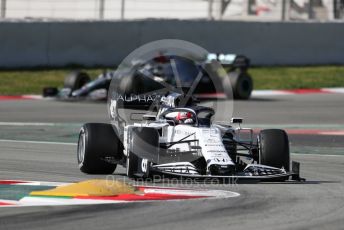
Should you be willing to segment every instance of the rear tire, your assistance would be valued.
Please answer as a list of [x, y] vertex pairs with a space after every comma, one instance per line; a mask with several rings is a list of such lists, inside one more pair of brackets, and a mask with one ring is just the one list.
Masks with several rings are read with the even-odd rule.
[[229, 72], [227, 77], [224, 78], [223, 83], [224, 91], [228, 99], [232, 99], [233, 96], [235, 100], [236, 99], [246, 100], [250, 98], [252, 90], [253, 90], [253, 82], [251, 77], [248, 73], [238, 72]]
[[64, 86], [64, 88], [69, 88], [73, 91], [79, 89], [90, 81], [90, 78], [88, 74], [84, 72], [74, 71], [70, 73], [65, 77]]
[[123, 147], [118, 137], [113, 128], [111, 124], [93, 123], [86, 123], [81, 129], [79, 135], [78, 147], [77, 154], [77, 158], [80, 170], [85, 173], [90, 174], [109, 174], [113, 173], [116, 168], [116, 164], [109, 163], [103, 159], [106, 157], [110, 157], [116, 159], [121, 159], [123, 151]]
[[287, 134], [284, 130], [276, 129], [268, 129], [262, 130], [259, 134], [259, 161], [261, 164], [273, 167], [280, 168], [284, 167], [284, 168], [288, 173], [290, 169], [290, 161], [289, 142]]

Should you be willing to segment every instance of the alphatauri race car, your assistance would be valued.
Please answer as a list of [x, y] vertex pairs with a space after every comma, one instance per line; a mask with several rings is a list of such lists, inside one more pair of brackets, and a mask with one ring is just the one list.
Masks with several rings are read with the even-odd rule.
[[[209, 54], [206, 59], [199, 62], [199, 64], [186, 58], [178, 57], [171, 55], [162, 55], [148, 61], [143, 61], [136, 60], [128, 69], [121, 70], [122, 74], [116, 77], [132, 77], [148, 74], [168, 83], [175, 81], [175, 72], [178, 72], [178, 77], [182, 85], [186, 86], [198, 77], [198, 73], [201, 71], [201, 80], [195, 89], [194, 94], [200, 98], [204, 99], [216, 97], [220, 95], [224, 98], [235, 99], [249, 99], [253, 88], [253, 84], [252, 79], [248, 72], [250, 62], [248, 58], [242, 55], [223, 55]], [[45, 87], [43, 90], [43, 97], [54, 97], [61, 100], [106, 100], [111, 80], [115, 75], [115, 71], [106, 71], [100, 75], [92, 82], [90, 77], [86, 72], [74, 71], [67, 75], [64, 82], [64, 87], [59, 90], [54, 87]], [[216, 63], [222, 64], [220, 65], [226, 69], [227, 73], [219, 73], [219, 68]], [[217, 84], [216, 88], [213, 83]]]
[[[293, 161], [291, 168], [288, 136], [284, 130], [274, 129], [261, 130], [256, 136], [251, 128], [241, 128], [242, 118], [232, 118], [230, 123], [226, 124], [213, 122], [212, 118], [215, 113], [213, 108], [198, 105], [197, 101], [180, 93], [170, 92], [156, 97], [151, 100], [157, 102], [154, 106], [157, 110], [142, 115], [142, 120], [137, 118], [138, 114], [127, 107], [126, 100], [122, 99], [127, 96], [117, 90], [108, 101], [108, 107], [111, 120], [111, 124], [93, 123], [84, 124], [80, 131], [77, 152], [77, 159], [80, 170], [88, 174], [111, 174], [115, 171], [117, 164], [124, 166], [126, 170], [126, 175], [131, 178], [151, 178], [157, 175], [169, 177], [202, 179], [209, 178], [218, 178], [227, 179], [234, 178], [243, 179], [283, 181], [290, 179], [299, 180], [299, 163]], [[148, 96], [139, 95], [140, 99], [147, 104]], [[135, 122], [128, 122], [129, 118]]]

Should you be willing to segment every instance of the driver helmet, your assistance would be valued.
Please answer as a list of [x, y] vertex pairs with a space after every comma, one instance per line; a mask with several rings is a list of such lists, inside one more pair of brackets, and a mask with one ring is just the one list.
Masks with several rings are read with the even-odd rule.
[[175, 120], [178, 121], [179, 124], [194, 124], [194, 121], [193, 116], [191, 112], [178, 112], [176, 115]]
[[166, 115], [166, 118], [169, 118], [174, 120], [176, 124], [194, 124], [195, 122], [194, 117], [193, 119], [193, 114], [190, 112], [173, 112]]

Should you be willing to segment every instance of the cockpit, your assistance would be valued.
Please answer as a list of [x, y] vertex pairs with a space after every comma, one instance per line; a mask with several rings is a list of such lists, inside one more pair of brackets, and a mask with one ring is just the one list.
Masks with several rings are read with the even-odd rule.
[[172, 125], [187, 125], [201, 127], [209, 127], [211, 124], [211, 119], [215, 112], [212, 108], [205, 107], [199, 106], [194, 106], [196, 107], [184, 108], [171, 108], [162, 113], [160, 116], [161, 119], [164, 119]]

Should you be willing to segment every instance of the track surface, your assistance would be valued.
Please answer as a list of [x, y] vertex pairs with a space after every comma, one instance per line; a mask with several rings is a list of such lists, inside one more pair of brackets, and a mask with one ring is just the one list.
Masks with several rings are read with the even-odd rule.
[[[341, 229], [344, 224], [344, 184], [342, 180], [344, 173], [344, 155], [328, 156], [334, 148], [342, 150], [344, 144], [342, 136], [297, 136], [291, 136], [292, 145], [319, 151], [320, 155], [304, 154], [293, 154], [291, 158], [301, 162], [302, 176], [308, 179], [306, 183], [273, 183], [226, 185], [202, 185], [202, 188], [225, 189], [241, 193], [241, 197], [221, 200], [200, 200], [176, 202], [158, 202], [112, 205], [75, 206], [65, 207], [46, 207], [4, 208], [0, 209], [0, 229], [212, 229]], [[266, 98], [235, 102], [233, 114], [245, 117], [248, 123], [260, 126], [264, 124], [272, 124], [288, 126], [299, 125], [334, 127], [338, 124], [344, 124], [344, 95], [324, 95], [280, 96], [274, 99]], [[0, 141], [0, 179], [12, 179], [58, 181], [64, 182], [75, 181], [91, 178], [102, 178], [102, 176], [92, 176], [81, 174], [76, 166], [75, 153], [76, 145], [69, 145]], [[39, 101], [2, 101], [0, 105], [0, 122], [59, 122], [80, 123], [94, 121], [107, 122], [106, 108], [104, 104], [83, 103], [79, 104]], [[19, 140], [34, 139], [27, 131], [31, 128], [36, 130], [37, 141], [42, 135], [49, 137], [46, 141], [54, 141], [54, 127], [47, 128], [16, 126], [10, 127], [3, 124], [0, 128], [2, 135], [12, 130]], [[72, 140], [76, 134], [68, 134], [68, 130], [58, 129], [60, 140]], [[115, 174], [116, 178], [124, 180], [122, 167]], [[201, 188], [199, 185], [178, 185], [184, 186]], [[78, 130], [71, 124], [72, 130]]]
[[[254, 124], [343, 124], [344, 102], [344, 94], [307, 94], [305, 95], [295, 95], [268, 97], [255, 97], [248, 101], [234, 101], [234, 109], [233, 116], [239, 116], [245, 118], [245, 123]], [[105, 103], [91, 103], [83, 102], [79, 103], [50, 101], [0, 101], [0, 122], [67, 122], [67, 123], [78, 122], [82, 123], [87, 122], [108, 122], [108, 116]], [[219, 103], [220, 108], [224, 108], [229, 103], [225, 101]], [[229, 120], [231, 118], [223, 117], [217, 118]]]

